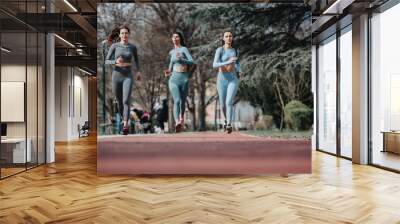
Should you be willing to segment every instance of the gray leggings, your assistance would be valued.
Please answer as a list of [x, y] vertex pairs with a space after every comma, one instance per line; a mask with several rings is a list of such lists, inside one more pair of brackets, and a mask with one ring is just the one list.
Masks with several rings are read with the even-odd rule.
[[112, 76], [112, 89], [117, 101], [118, 105], [118, 109], [120, 114], [123, 118], [124, 121], [127, 121], [129, 119], [130, 105], [130, 99], [132, 88], [132, 74], [130, 73], [121, 73], [117, 71], [113, 71]]

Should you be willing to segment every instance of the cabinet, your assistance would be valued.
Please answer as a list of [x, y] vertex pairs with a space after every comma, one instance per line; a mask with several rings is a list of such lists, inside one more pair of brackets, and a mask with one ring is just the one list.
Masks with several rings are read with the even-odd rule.
[[[7, 164], [19, 164], [29, 162], [31, 162], [32, 155], [31, 150], [31, 146], [32, 144], [31, 139], [28, 138], [25, 142], [25, 138], [9, 138], [5, 139], [1, 139], [1, 159]], [[25, 145], [27, 144], [26, 151], [25, 149]]]
[[383, 134], [383, 151], [381, 152], [390, 152], [400, 154], [400, 132], [398, 131], [391, 131], [389, 132], [382, 132]]

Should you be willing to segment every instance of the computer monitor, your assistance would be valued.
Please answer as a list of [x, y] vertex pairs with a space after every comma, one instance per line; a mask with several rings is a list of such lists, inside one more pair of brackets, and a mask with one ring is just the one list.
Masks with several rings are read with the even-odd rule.
[[7, 135], [7, 124], [5, 123], [1, 123], [1, 137], [6, 137]]

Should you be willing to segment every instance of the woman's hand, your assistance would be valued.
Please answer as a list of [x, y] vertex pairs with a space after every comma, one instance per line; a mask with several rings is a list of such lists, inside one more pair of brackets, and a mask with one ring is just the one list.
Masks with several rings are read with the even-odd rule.
[[167, 77], [171, 75], [171, 71], [168, 69], [163, 71], [165, 72], [164, 73], [165, 77]]
[[116, 60], [116, 65], [119, 66], [124, 63], [124, 61], [122, 57], [118, 57]]
[[182, 59], [182, 55], [181, 52], [176, 52], [176, 57], [178, 60]]
[[237, 61], [237, 57], [232, 57], [229, 59], [229, 63], [235, 63]]
[[116, 66], [121, 67], [129, 67], [133, 64], [131, 63], [119, 63], [121, 64], [117, 64]]
[[116, 60], [116, 62], [115, 66], [120, 67], [129, 67], [133, 64], [132, 63], [126, 62], [123, 61], [125, 60], [121, 57], [118, 57]]

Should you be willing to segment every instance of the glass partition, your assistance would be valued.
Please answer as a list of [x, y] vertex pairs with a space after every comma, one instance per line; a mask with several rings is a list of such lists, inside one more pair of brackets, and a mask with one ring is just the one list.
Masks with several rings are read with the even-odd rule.
[[4, 33], [1, 34], [1, 46], [3, 50], [1, 50], [1, 104], [0, 108], [1, 112], [1, 121], [3, 128], [1, 144], [1, 152], [2, 166], [1, 170], [2, 178], [22, 171], [26, 169], [26, 162], [31, 162], [31, 158], [32, 152], [30, 146], [31, 142], [27, 141], [26, 104], [26, 92], [27, 86], [26, 77], [28, 69], [26, 63], [27, 59], [26, 36], [26, 32], [16, 32]]
[[12, 12], [11, 14], [0, 12], [0, 41], [1, 51], [0, 64], [1, 68], [0, 83], [1, 96], [0, 99], [1, 140], [0, 149], [0, 178], [6, 177], [36, 166], [45, 162], [45, 70], [44, 68], [46, 55], [45, 50], [45, 35], [31, 26], [19, 20], [28, 14], [25, 13], [38, 13], [42, 12], [45, 1], [2, 1], [1, 7], [5, 7]]
[[336, 84], [336, 36], [334, 35], [319, 45], [318, 52], [318, 122], [318, 149], [331, 153], [336, 154]]
[[352, 37], [351, 26], [349, 26], [343, 30], [340, 39], [340, 129], [340, 144], [341, 142], [340, 151], [341, 155], [348, 158], [352, 158]]
[[374, 15], [371, 19], [372, 39], [371, 58], [372, 62], [371, 83], [371, 119], [372, 123], [371, 127], [372, 147], [372, 163], [381, 166], [396, 170], [400, 170], [400, 102], [398, 97], [400, 94], [400, 67], [399, 58], [400, 46], [399, 42], [400, 36], [400, 29], [398, 29], [398, 21], [400, 21], [400, 3], [384, 12]]

